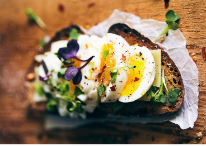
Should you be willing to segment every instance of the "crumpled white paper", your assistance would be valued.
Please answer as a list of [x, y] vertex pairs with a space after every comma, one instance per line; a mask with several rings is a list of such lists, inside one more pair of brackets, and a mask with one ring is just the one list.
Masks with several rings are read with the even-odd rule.
[[[113, 118], [115, 119], [110, 118], [78, 120], [72, 120], [68, 118], [66, 120], [66, 124], [57, 118], [56, 118], [58, 122], [55, 122], [55, 117], [51, 116], [48, 116], [46, 122], [46, 128], [50, 129], [55, 127], [64, 128], [72, 128], [87, 124], [87, 123], [98, 122], [113, 121], [117, 122], [136, 123], [158, 123], [166, 121], [170, 121], [171, 122], [179, 125], [181, 129], [193, 128], [193, 127], [198, 115], [198, 94], [199, 96], [198, 87], [199, 84], [198, 79], [198, 70], [196, 65], [189, 55], [188, 51], [186, 48], [186, 40], [182, 34], [180, 30], [169, 30], [169, 34], [163, 43], [157, 43], [164, 47], [166, 51], [173, 60], [180, 71], [182, 76], [185, 90], [185, 99], [182, 107], [177, 113], [169, 115], [165, 115], [152, 117], [144, 117], [126, 118], [128, 119], [120, 118]], [[165, 22], [160, 22], [152, 19], [142, 20], [137, 16], [133, 14], [123, 12], [118, 10], [114, 10], [114, 11], [108, 19], [91, 28], [87, 33], [87, 34], [91, 35], [95, 35], [102, 36], [107, 33], [110, 26], [116, 23], [122, 23], [126, 24], [130, 27], [138, 31], [145, 36], [153, 40], [161, 33], [165, 26]]]

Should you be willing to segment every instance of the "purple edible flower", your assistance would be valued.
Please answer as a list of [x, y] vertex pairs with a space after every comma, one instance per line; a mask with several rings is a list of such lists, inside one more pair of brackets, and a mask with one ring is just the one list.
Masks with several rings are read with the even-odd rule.
[[79, 68], [71, 67], [67, 68], [66, 73], [65, 71], [65, 76], [64, 76], [66, 80], [71, 81], [69, 80], [73, 79], [73, 83], [74, 85], [79, 84], [82, 78], [82, 76], [81, 69], [85, 67], [93, 58], [95, 56], [91, 56], [87, 61], [88, 62], [84, 64], [84, 65]]
[[54, 73], [52, 72], [50, 73], [44, 77], [40, 76], [39, 77], [40, 80], [43, 81], [47, 81], [49, 76], [50, 76]]
[[68, 42], [67, 47], [61, 48], [59, 49], [58, 53], [64, 60], [68, 60], [74, 58], [80, 61], [89, 61], [87, 60], [82, 60], [78, 58], [77, 57], [76, 55], [79, 49], [79, 45], [76, 40], [72, 39]]

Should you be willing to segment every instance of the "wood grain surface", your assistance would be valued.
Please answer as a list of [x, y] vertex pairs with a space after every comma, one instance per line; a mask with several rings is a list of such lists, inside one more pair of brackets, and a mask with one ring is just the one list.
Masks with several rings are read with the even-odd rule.
[[[170, 0], [169, 7], [165, 9], [163, 0], [102, 0], [28, 0], [0, 0], [0, 78], [0, 143], [91, 143], [148, 143], [152, 144], [159, 143], [206, 143], [206, 119], [206, 109], [205, 105], [206, 99], [206, 61], [203, 60], [202, 53], [202, 47], [206, 46], [205, 42], [206, 30], [206, 0]], [[199, 71], [199, 101], [198, 118], [193, 128], [185, 130], [181, 130], [178, 125], [167, 122], [159, 124], [134, 124], [98, 123], [92, 124], [71, 130], [57, 130], [47, 131], [44, 127], [44, 119], [39, 117], [37, 113], [28, 112], [29, 102], [25, 88], [25, 80], [26, 72], [32, 62], [34, 57], [39, 52], [39, 42], [43, 36], [48, 35], [52, 37], [59, 30], [72, 24], [78, 24], [88, 28], [108, 18], [115, 8], [117, 9], [137, 15], [144, 19], [152, 18], [161, 21], [165, 21], [165, 14], [169, 9], [173, 9], [180, 17], [179, 25], [181, 30], [187, 41], [187, 48], [191, 55], [195, 53], [196, 60]], [[35, 24], [31, 25], [28, 21], [25, 11], [29, 7], [33, 9], [35, 13], [39, 15], [47, 25], [47, 30], [43, 31]], [[197, 132], [202, 132], [202, 138], [198, 139], [196, 135]]]

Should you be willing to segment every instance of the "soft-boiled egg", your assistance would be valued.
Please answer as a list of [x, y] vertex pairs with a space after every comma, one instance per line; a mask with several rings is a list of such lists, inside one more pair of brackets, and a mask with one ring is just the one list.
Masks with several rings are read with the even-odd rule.
[[[91, 113], [97, 105], [97, 87], [101, 85], [106, 85], [106, 90], [101, 97], [101, 102], [115, 102], [117, 99], [121, 102], [131, 102], [136, 100], [140, 98], [148, 91], [152, 84], [154, 80], [155, 72], [155, 64], [154, 59], [150, 51], [145, 47], [140, 47], [137, 45], [131, 46], [127, 43], [125, 39], [118, 35], [109, 33], [102, 38], [95, 36], [90, 37], [86, 35], [82, 35], [78, 38], [78, 42], [80, 46], [80, 49], [77, 55], [82, 59], [86, 59], [91, 56], [95, 56], [92, 60], [82, 71], [82, 80], [80, 84], [85, 94], [77, 96], [78, 98], [87, 104], [84, 108]], [[118, 71], [116, 80], [113, 83], [110, 73]], [[126, 66], [136, 66], [136, 68], [132, 69], [127, 68]], [[106, 57], [104, 55], [104, 51], [108, 51]], [[103, 73], [109, 69], [112, 69], [105, 73]], [[82, 66], [85, 63], [81, 63]]]

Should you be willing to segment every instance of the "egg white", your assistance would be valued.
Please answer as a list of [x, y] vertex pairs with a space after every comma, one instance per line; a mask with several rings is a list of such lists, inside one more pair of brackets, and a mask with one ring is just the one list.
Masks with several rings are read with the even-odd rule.
[[[144, 65], [145, 67], [142, 79], [140, 84], [136, 91], [131, 95], [129, 96], [123, 96], [123, 95], [119, 97], [119, 101], [122, 102], [132, 102], [142, 97], [150, 88], [154, 80], [155, 76], [155, 64], [153, 56], [149, 49], [145, 47], [134, 46], [130, 46], [129, 52], [125, 53], [126, 57], [135, 56], [133, 55], [141, 54], [144, 59]], [[138, 65], [139, 64], [135, 65], [138, 66]]]

